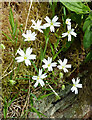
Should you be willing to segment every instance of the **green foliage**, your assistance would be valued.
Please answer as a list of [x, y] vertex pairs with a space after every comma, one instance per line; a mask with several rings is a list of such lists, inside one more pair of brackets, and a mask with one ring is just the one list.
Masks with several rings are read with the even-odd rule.
[[85, 49], [89, 48], [91, 46], [92, 42], [92, 30], [91, 32], [92, 26], [88, 26], [85, 32], [83, 40], [83, 44]]
[[85, 32], [83, 40], [83, 44], [85, 49], [89, 48], [91, 46], [92, 42], [92, 12], [91, 12], [85, 21], [83, 27], [83, 31]]
[[58, 55], [59, 53], [63, 51], [64, 52], [70, 47], [73, 42], [73, 40], [69, 42], [67, 40], [66, 45], [62, 46], [60, 50], [57, 52], [53, 58], [54, 60]]
[[14, 24], [13, 12], [12, 14], [12, 9], [10, 8], [9, 20], [12, 30], [12, 32], [10, 29], [10, 31], [11, 34], [14, 41], [15, 37], [17, 30], [17, 20]]
[[49, 96], [55, 93], [52, 92], [50, 93], [45, 95], [41, 95], [43, 96], [38, 97], [38, 100], [40, 100]]
[[7, 117], [7, 113], [8, 109], [12, 103], [18, 95], [18, 94], [14, 96], [11, 101], [7, 102], [6, 96], [4, 99], [4, 104], [3, 113], [5, 119]]
[[54, 1], [56, 2], [51, 2], [49, 1], [50, 6], [52, 11], [52, 17], [56, 16], [55, 15], [55, 9], [57, 5], [57, 1], [59, 0]]
[[[10, 7], [9, 20], [11, 27], [11, 29], [9, 27], [9, 30], [11, 34], [11, 37], [13, 38], [11, 38], [3, 32], [2, 32], [7, 38], [9, 40], [14, 43], [16, 42], [17, 44], [19, 30], [17, 24], [17, 20], [15, 23], [14, 20], [12, 10]], [[12, 32], [11, 30], [12, 29]]]
[[62, 4], [68, 8], [70, 10], [77, 13], [78, 14], [85, 14], [89, 13], [90, 9], [89, 7], [85, 5], [81, 2], [62, 2], [62, 0], [60, 0]]
[[84, 62], [86, 63], [87, 62], [92, 60], [92, 49], [87, 55]]

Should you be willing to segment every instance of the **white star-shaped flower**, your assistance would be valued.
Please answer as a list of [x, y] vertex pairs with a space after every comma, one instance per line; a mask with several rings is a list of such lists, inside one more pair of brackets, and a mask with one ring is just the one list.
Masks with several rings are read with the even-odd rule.
[[34, 87], [37, 87], [40, 82], [41, 87], [42, 85], [42, 88], [45, 84], [43, 80], [41, 80], [47, 77], [46, 73], [44, 74], [42, 74], [42, 69], [39, 69], [39, 75], [37, 76], [33, 76], [32, 79], [37, 81], [36, 82], [34, 85]]
[[57, 63], [55, 62], [52, 63], [52, 58], [48, 57], [48, 60], [44, 59], [43, 58], [43, 62], [46, 64], [41, 67], [46, 68], [48, 68], [48, 71], [53, 71], [53, 68], [51, 67], [56, 67]]
[[74, 31], [74, 29], [71, 29], [71, 25], [69, 25], [67, 26], [68, 30], [67, 32], [62, 34], [62, 37], [64, 37], [68, 36], [68, 41], [71, 41], [71, 36], [72, 34], [75, 38], [77, 35]]
[[75, 94], [78, 94], [78, 89], [76, 88], [82, 88], [82, 84], [79, 84], [80, 80], [80, 79], [77, 78], [76, 82], [74, 78], [72, 80], [73, 84], [73, 88], [72, 86], [71, 91], [74, 92], [75, 90]]
[[30, 26], [36, 30], [40, 31], [42, 33], [44, 32], [40, 29], [44, 29], [44, 28], [41, 24], [42, 22], [43, 21], [38, 19], [37, 24], [34, 20], [30, 20], [32, 21], [32, 26]]
[[71, 19], [67, 18], [65, 23], [68, 25], [71, 25]]
[[36, 38], [37, 33], [36, 35], [34, 31], [32, 34], [31, 30], [27, 30], [25, 35], [25, 33], [22, 34], [22, 36], [26, 39], [23, 41], [34, 41]]
[[42, 26], [46, 27], [44, 28], [50, 27], [50, 31], [52, 32], [56, 32], [55, 31], [54, 25], [56, 27], [59, 27], [61, 23], [59, 22], [55, 22], [59, 19], [58, 18], [57, 16], [54, 16], [52, 20], [47, 16], [46, 16], [45, 20], [48, 22]]
[[31, 65], [31, 64], [30, 60], [33, 59], [31, 60], [36, 59], [36, 55], [30, 53], [32, 53], [32, 47], [30, 50], [30, 47], [26, 49], [26, 53], [24, 53], [24, 51], [19, 48], [19, 50], [17, 50], [17, 53], [20, 54], [20, 57], [17, 57], [14, 59], [18, 61], [16, 62], [21, 62], [25, 61], [26, 66]]
[[68, 60], [66, 59], [64, 59], [63, 63], [62, 60], [59, 59], [58, 61], [60, 65], [56, 66], [60, 69], [63, 69], [65, 73], [68, 72], [67, 68], [71, 68], [71, 64], [67, 64]]

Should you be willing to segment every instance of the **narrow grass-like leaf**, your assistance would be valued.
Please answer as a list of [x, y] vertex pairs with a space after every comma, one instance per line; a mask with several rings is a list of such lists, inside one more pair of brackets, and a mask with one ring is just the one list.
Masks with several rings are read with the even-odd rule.
[[32, 63], [34, 67], [37, 72], [38, 74], [39, 72], [36, 66], [32, 60], [31, 59], [31, 63]]
[[52, 45], [51, 43], [49, 39], [49, 41], [50, 47], [53, 55], [54, 57], [55, 53]]
[[66, 45], [62, 46], [62, 48], [57, 52], [53, 58], [53, 60], [56, 58], [61, 51], [65, 52], [71, 45], [74, 40], [71, 41], [66, 43]]
[[7, 35], [2, 31], [2, 32], [7, 38], [9, 40], [13, 42], [13, 40]]
[[47, 97], [48, 96], [53, 95], [51, 94], [55, 94], [52, 92], [51, 93], [44, 95], [43, 95], [36, 99], [40, 100]]
[[9, 21], [12, 29], [12, 33], [14, 29], [14, 20], [13, 16], [12, 9], [10, 8]]
[[7, 114], [7, 107], [8, 109], [7, 105], [7, 101], [5, 96], [4, 101], [4, 106], [3, 110], [4, 118], [6, 118]]

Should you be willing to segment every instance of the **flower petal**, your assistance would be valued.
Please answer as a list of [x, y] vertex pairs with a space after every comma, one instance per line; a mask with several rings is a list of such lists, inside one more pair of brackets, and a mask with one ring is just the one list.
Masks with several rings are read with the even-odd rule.
[[31, 60], [36, 59], [36, 55], [31, 54], [28, 58], [29, 59], [33, 59]]
[[81, 88], [82, 88], [82, 84], [77, 84], [76, 87]]
[[42, 69], [39, 69], [39, 75], [40, 77], [42, 73]]
[[63, 69], [65, 73], [69, 71], [65, 68], [63, 68]]
[[42, 87], [46, 84], [44, 83], [43, 80], [40, 79], [39, 83], [40, 83]]
[[69, 33], [75, 37], [78, 35], [74, 32]]
[[26, 66], [31, 65], [31, 63], [27, 58], [25, 61]]
[[31, 50], [29, 46], [26, 50], [26, 55], [29, 56], [32, 52], [32, 47]]
[[67, 31], [66, 33], [64, 33], [63, 32], [62, 37], [66, 37], [68, 35]]
[[52, 68], [53, 67], [56, 67], [57, 63], [55, 62], [51, 63]]
[[38, 85], [38, 81], [36, 81], [36, 84], [35, 82], [34, 87], [37, 87]]
[[57, 68], [62, 69], [62, 66], [60, 65], [58, 65]]
[[68, 68], [71, 68], [71, 64], [68, 64], [64, 67]]
[[45, 19], [49, 24], [51, 21], [50, 19], [47, 15]]
[[72, 81], [74, 85], [75, 83], [75, 79], [73, 77]]
[[45, 73], [39, 76], [41, 77], [39, 78], [43, 79], [47, 77], [46, 73]]
[[68, 41], [71, 41], [71, 34], [68, 34]]
[[75, 86], [75, 94], [78, 94], [78, 90]]
[[52, 24], [56, 27], [60, 27], [61, 22], [60, 24], [60, 22], [56, 22]]
[[37, 76], [33, 76], [32, 78], [33, 80], [37, 80]]
[[63, 63], [61, 59], [58, 60], [59, 64], [63, 65], [61, 64]]
[[53, 25], [50, 26], [50, 31], [53, 32], [55, 32], [55, 29]]
[[42, 60], [46, 65], [47, 61], [46, 59], [45, 59]]
[[65, 58], [63, 62], [63, 66], [65, 66], [67, 64], [68, 60]]
[[25, 54], [24, 51], [19, 48], [17, 51], [17, 53], [18, 53], [22, 56], [26, 55]]
[[45, 70], [48, 66], [46, 65], [42, 65], [42, 66]]
[[17, 57], [14, 59], [18, 61], [16, 62], [23, 62], [24, 61], [24, 57]]
[[57, 15], [56, 17], [55, 15], [54, 18], [53, 17], [52, 22], [56, 22], [58, 19]]
[[71, 31], [71, 24], [67, 25], [68, 32], [70, 29]]

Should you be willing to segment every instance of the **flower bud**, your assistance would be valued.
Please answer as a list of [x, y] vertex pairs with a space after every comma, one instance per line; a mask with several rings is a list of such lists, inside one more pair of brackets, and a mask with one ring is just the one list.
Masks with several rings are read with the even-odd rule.
[[62, 90], [66, 89], [65, 88], [65, 85], [62, 85]]
[[63, 74], [64, 73], [60, 72], [59, 77], [62, 78], [63, 78]]
[[5, 45], [4, 44], [0, 44], [1, 48], [4, 49], [5, 49]]

